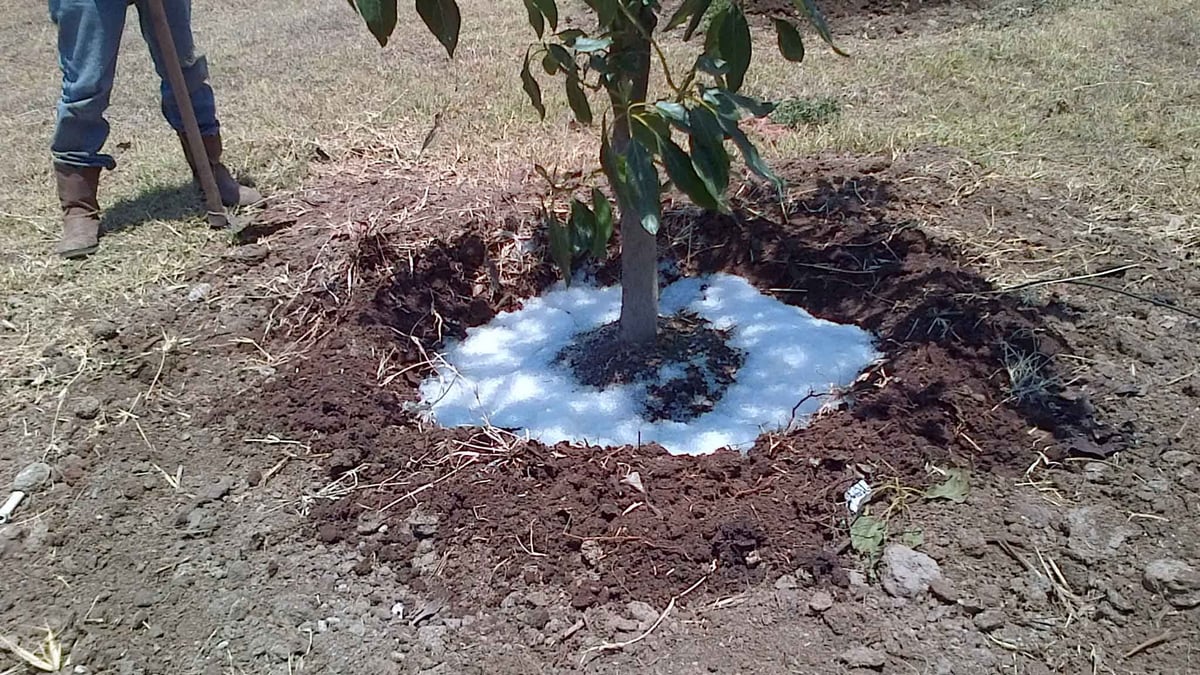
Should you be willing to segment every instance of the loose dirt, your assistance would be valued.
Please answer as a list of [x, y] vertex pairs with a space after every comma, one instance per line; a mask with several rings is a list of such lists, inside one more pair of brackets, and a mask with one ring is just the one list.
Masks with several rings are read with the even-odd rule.
[[[336, 450], [327, 463], [330, 481], [342, 480], [350, 470], [358, 483], [387, 486], [401, 472], [407, 479], [390, 487], [355, 491], [314, 511], [323, 541], [344, 541], [413, 578], [418, 542], [403, 527], [363, 538], [356, 527], [365, 512], [421, 510], [439, 517], [439, 549], [454, 552], [439, 562], [438, 578], [458, 601], [470, 604], [498, 604], [519, 580], [549, 581], [572, 589], [574, 606], [642, 598], [665, 603], [682, 582], [709, 574], [712, 592], [743, 587], [846, 549], [844, 490], [862, 478], [891, 480], [919, 487], [928, 483], [930, 463], [1015, 474], [1026, 466], [1032, 448], [1057, 461], [1079, 451], [1101, 459], [1122, 446], [1120, 437], [1093, 418], [1086, 396], [1059, 387], [1048, 358], [1064, 349], [1036, 308], [1023, 308], [962, 267], [952, 249], [934, 242], [902, 214], [907, 198], [887, 174], [887, 165], [850, 162], [783, 166], [784, 175], [801, 184], [806, 176], [822, 175], [813, 194], [780, 208], [770, 194], [747, 191], [734, 218], [677, 211], [667, 218], [668, 255], [684, 275], [726, 272], [743, 275], [765, 291], [832, 321], [857, 324], [877, 334], [884, 357], [848, 391], [849, 409], [829, 411], [806, 429], [764, 436], [746, 457], [728, 451], [701, 458], [672, 457], [656, 446], [613, 448], [547, 447], [485, 429], [438, 429], [405, 409], [420, 397], [412, 383], [429, 374], [428, 355], [547, 281], [542, 264], [510, 279], [504, 303], [491, 300], [498, 290], [477, 282], [511, 239], [469, 224], [404, 259], [389, 251], [381, 234], [366, 244], [381, 257], [361, 266], [364, 271], [400, 270], [369, 277], [332, 312], [329, 336], [312, 344], [296, 367], [276, 378], [252, 410], [240, 404], [227, 410], [249, 428], [270, 419], [270, 431]], [[1016, 400], [1009, 372], [1021, 358], [1041, 365], [1031, 376], [1044, 382], [1037, 395]], [[408, 378], [379, 387], [379, 359], [384, 352]], [[478, 584], [479, 569], [494, 570], [488, 584]], [[621, 480], [636, 471], [642, 489]]]

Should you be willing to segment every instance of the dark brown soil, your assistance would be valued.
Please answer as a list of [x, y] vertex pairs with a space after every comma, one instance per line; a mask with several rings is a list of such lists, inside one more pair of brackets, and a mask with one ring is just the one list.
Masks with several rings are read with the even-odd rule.
[[[410, 411], [427, 354], [552, 280], [544, 263], [490, 285], [479, 283], [510, 238], [486, 223], [468, 222], [412, 254], [398, 255], [387, 232], [365, 240], [371, 253], [355, 290], [326, 313], [332, 329], [266, 389], [253, 409], [230, 410], [253, 430], [269, 409], [271, 430], [337, 450], [325, 461], [330, 482], [352, 470], [359, 484], [390, 484], [316, 506], [319, 538], [367, 547], [370, 559], [387, 563], [410, 583], [427, 583], [412, 563], [421, 553], [409, 527], [363, 539], [355, 530], [364, 513], [380, 508], [389, 519], [416, 509], [438, 517], [437, 547], [446, 552], [437, 579], [457, 602], [495, 605], [518, 584], [553, 581], [571, 589], [575, 606], [632, 598], [668, 599], [686, 581], [709, 575], [709, 591], [735, 590], [806, 564], [825, 571], [833, 581], [845, 581], [832, 562], [848, 543], [842, 492], [862, 477], [923, 486], [929, 461], [1013, 474], [1026, 467], [1031, 443], [1053, 459], [1075, 452], [1103, 456], [1119, 446], [1120, 439], [1095, 421], [1084, 396], [1062, 390], [1049, 371], [1040, 395], [1017, 400], [1005, 364], [1014, 350], [1050, 355], [1064, 348], [1039, 311], [997, 294], [976, 274], [963, 268], [954, 249], [931, 240], [910, 216], [917, 207], [886, 162], [835, 161], [781, 167], [806, 198], [789, 202], [784, 214], [767, 194], [750, 190], [735, 218], [676, 209], [666, 220], [667, 250], [684, 274], [732, 272], [821, 317], [874, 331], [885, 357], [854, 384], [849, 409], [822, 414], [808, 429], [764, 436], [747, 456], [725, 451], [701, 458], [672, 456], [655, 446], [611, 448], [546, 446], [478, 428], [432, 429]], [[387, 352], [408, 375], [379, 386], [380, 354]], [[645, 492], [623, 479], [637, 471]]]
[[[614, 322], [580, 335], [556, 356], [555, 362], [570, 371], [578, 382], [588, 387], [603, 389], [609, 386], [636, 383], [644, 384], [646, 388], [640, 415], [650, 422], [665, 420], [684, 422], [711, 411], [734, 380], [745, 359], [745, 354], [728, 345], [729, 332], [716, 329], [701, 317], [687, 312], [660, 318], [656, 343], [649, 347], [628, 347], [619, 340], [619, 323]], [[678, 375], [668, 375], [668, 367], [679, 371]]]

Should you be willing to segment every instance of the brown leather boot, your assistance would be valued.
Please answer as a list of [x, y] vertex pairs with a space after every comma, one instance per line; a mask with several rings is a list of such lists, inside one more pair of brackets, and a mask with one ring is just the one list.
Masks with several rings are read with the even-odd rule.
[[[223, 149], [221, 137], [219, 133], [215, 135], [203, 137], [203, 142], [218, 188], [222, 202], [227, 207], [251, 205], [262, 200], [262, 194], [253, 188], [240, 184], [220, 161]], [[196, 170], [196, 166], [185, 136], [180, 133], [179, 137], [188, 163], [192, 171], [194, 181], [199, 185], [199, 178]]]
[[58, 195], [63, 215], [63, 236], [54, 249], [57, 254], [68, 259], [84, 257], [97, 251], [101, 223], [97, 195], [101, 167], [77, 167], [55, 163], [54, 170]]

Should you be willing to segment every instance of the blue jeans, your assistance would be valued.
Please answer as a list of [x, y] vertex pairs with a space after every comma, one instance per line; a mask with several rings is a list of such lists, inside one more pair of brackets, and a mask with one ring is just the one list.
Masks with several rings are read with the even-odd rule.
[[[59, 59], [62, 72], [62, 96], [58, 104], [51, 150], [55, 162], [74, 166], [115, 168], [115, 158], [101, 152], [109, 134], [109, 125], [104, 116], [109, 103], [116, 70], [117, 57], [128, 8], [129, 0], [49, 0], [50, 19], [57, 25]], [[196, 52], [191, 31], [191, 0], [162, 0], [202, 134], [213, 135], [219, 131], [213, 92], [208, 83], [208, 70], [205, 56]], [[164, 70], [161, 55], [145, 0], [136, 0], [141, 30], [161, 81], [162, 114], [177, 132], [183, 132], [182, 120]]]

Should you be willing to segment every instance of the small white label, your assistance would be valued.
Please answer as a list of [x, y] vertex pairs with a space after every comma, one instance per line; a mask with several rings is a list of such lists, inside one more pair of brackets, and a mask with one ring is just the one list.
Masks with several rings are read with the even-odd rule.
[[845, 500], [848, 508], [851, 514], [858, 514], [862, 506], [871, 496], [872, 490], [869, 484], [864, 480], [860, 480], [849, 488], [845, 493]]

